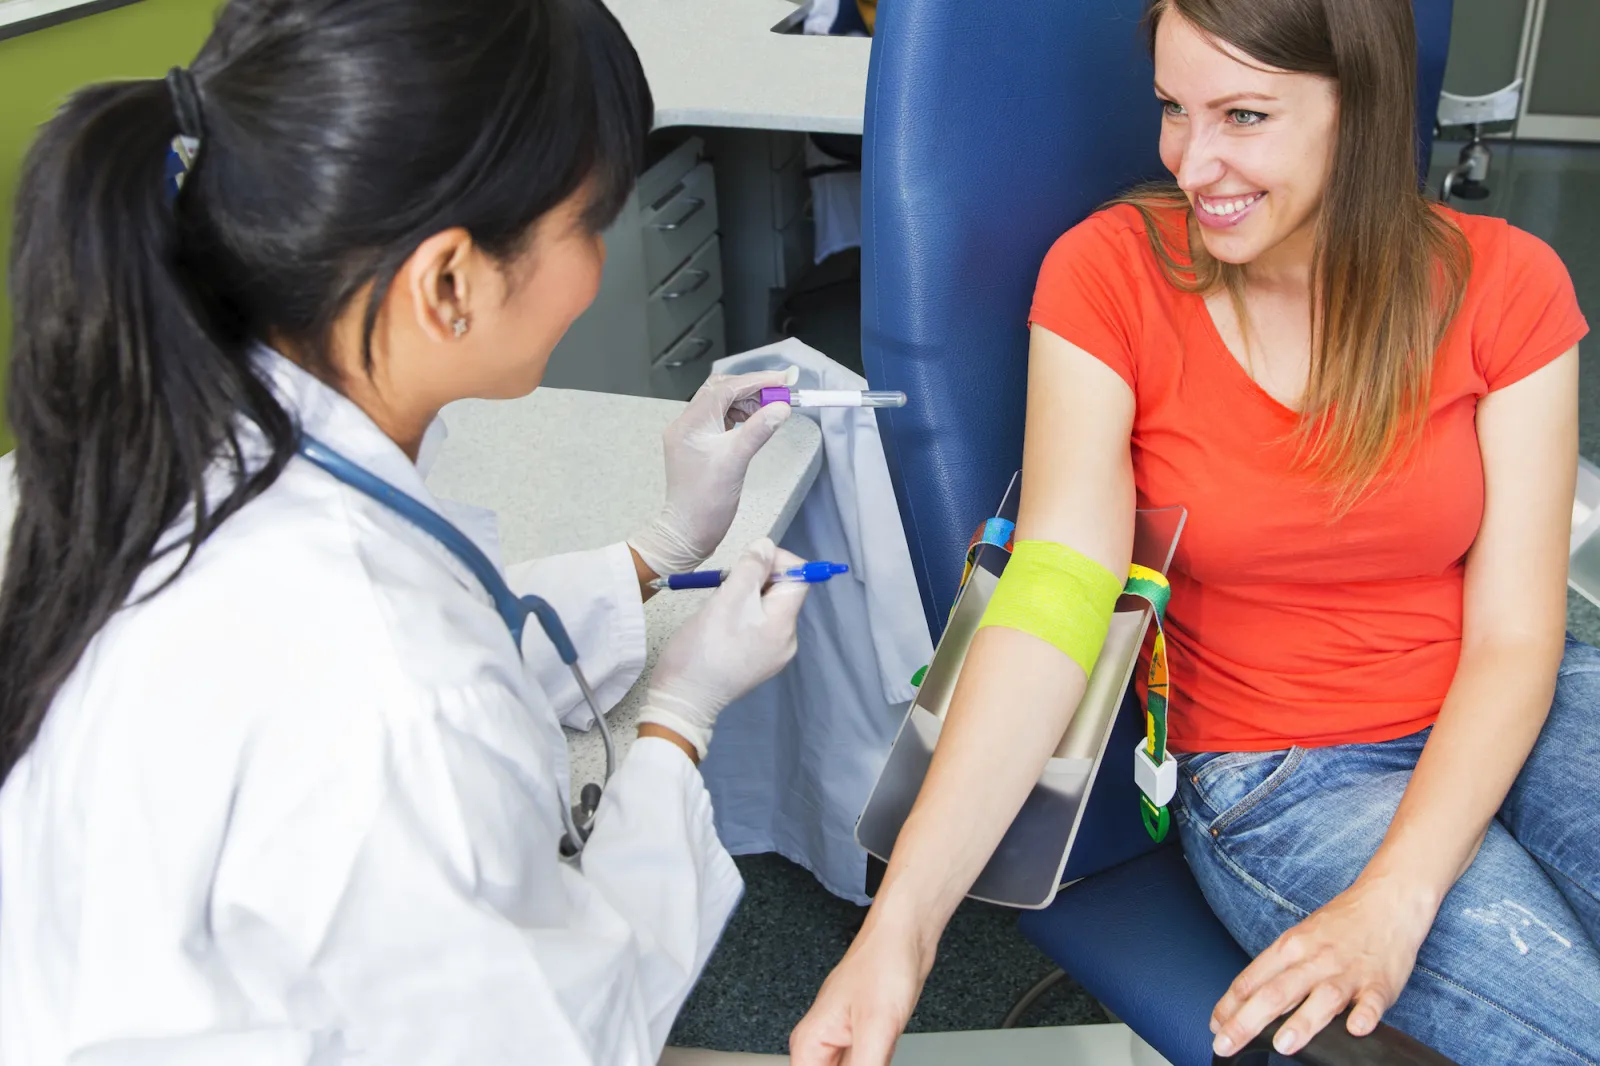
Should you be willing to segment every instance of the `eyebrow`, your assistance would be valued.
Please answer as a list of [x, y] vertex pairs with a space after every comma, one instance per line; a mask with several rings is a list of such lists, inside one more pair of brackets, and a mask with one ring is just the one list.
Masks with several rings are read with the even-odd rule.
[[[1276, 102], [1279, 98], [1270, 94], [1255, 92], [1241, 92], [1227, 95], [1208, 102], [1206, 106], [1210, 109], [1217, 109], [1227, 104], [1243, 100], [1252, 100]], [[1168, 93], [1156, 83], [1154, 88], [1157, 95], [1172, 100], [1172, 95]]]

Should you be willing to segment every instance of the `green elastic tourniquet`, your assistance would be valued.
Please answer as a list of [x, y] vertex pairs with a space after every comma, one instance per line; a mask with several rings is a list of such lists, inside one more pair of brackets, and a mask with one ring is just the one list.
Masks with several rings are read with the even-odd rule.
[[1090, 675], [1107, 636], [1112, 614], [1124, 583], [1099, 563], [1063, 544], [1041, 541], [1018, 541], [978, 628], [997, 626], [1029, 633], [1060, 649]]

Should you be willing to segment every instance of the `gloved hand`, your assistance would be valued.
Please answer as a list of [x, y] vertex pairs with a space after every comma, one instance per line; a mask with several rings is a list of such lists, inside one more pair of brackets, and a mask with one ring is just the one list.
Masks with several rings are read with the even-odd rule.
[[726, 535], [736, 513], [744, 480], [751, 459], [790, 415], [790, 407], [777, 403], [761, 409], [758, 396], [762, 388], [784, 385], [790, 375], [780, 371], [731, 376], [712, 376], [697, 392], [684, 412], [668, 426], [663, 436], [667, 482], [665, 507], [652, 526], [627, 541], [647, 566], [659, 576], [692, 571], [714, 551]]
[[796, 622], [810, 586], [796, 583], [775, 584], [763, 594], [762, 589], [773, 570], [801, 565], [803, 561], [763, 539], [752, 544], [733, 567], [727, 580], [666, 644], [651, 677], [640, 724], [654, 724], [683, 736], [704, 759], [717, 717], [728, 704], [777, 674], [793, 657], [797, 649]]

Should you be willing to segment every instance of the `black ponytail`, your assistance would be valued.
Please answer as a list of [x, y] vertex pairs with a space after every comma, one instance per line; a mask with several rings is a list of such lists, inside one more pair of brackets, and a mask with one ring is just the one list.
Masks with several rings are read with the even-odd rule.
[[[365, 291], [368, 335], [392, 278], [423, 239], [462, 226], [491, 254], [510, 260], [541, 216], [589, 185], [588, 223], [598, 232], [617, 215], [638, 171], [653, 110], [637, 57], [600, 0], [231, 0], [179, 92], [160, 80], [102, 85], [78, 93], [43, 131], [28, 155], [19, 189], [10, 276], [14, 321], [7, 412], [15, 437], [19, 501], [0, 597], [0, 780], [29, 747], [51, 702], [97, 632], [129, 599], [142, 572], [179, 527], [189, 557], [223, 521], [271, 485], [295, 451], [296, 427], [254, 367], [252, 347], [268, 337], [288, 339], [317, 375], [335, 381], [327, 346], [334, 322]], [[166, 171], [181, 112], [204, 132], [197, 160], [176, 197]], [[239, 430], [246, 411], [266, 446], [243, 444]]]

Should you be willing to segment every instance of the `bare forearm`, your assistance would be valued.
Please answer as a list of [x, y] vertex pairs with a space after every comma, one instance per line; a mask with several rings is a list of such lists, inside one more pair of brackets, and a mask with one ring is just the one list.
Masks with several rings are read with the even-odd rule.
[[[982, 628], [969, 650], [927, 778], [895, 846], [894, 855], [862, 935], [885, 928], [917, 939], [928, 962], [947, 920], [987, 862], [1061, 740], [1087, 685], [1086, 673], [1067, 654], [1035, 636], [1007, 627]], [[1035, 325], [1030, 350], [1027, 435], [1016, 541], [1046, 541], [1070, 547], [1117, 575], [1127, 575], [1133, 545], [1136, 498], [1129, 446], [1135, 399], [1125, 382], [1102, 361]]]
[[1367, 878], [1392, 878], [1413, 888], [1435, 907], [1470, 864], [1490, 822], [1504, 800], [1538, 736], [1547, 715], [1561, 653], [1561, 640], [1506, 641], [1465, 650], [1452, 687], [1383, 843], [1363, 875]]
[[1063, 735], [1086, 684], [1082, 670], [1058, 650], [1030, 635], [1002, 627], [981, 630], [968, 656], [923, 789], [901, 833], [869, 922], [891, 922], [915, 934], [930, 953], [950, 916], [994, 851]]

